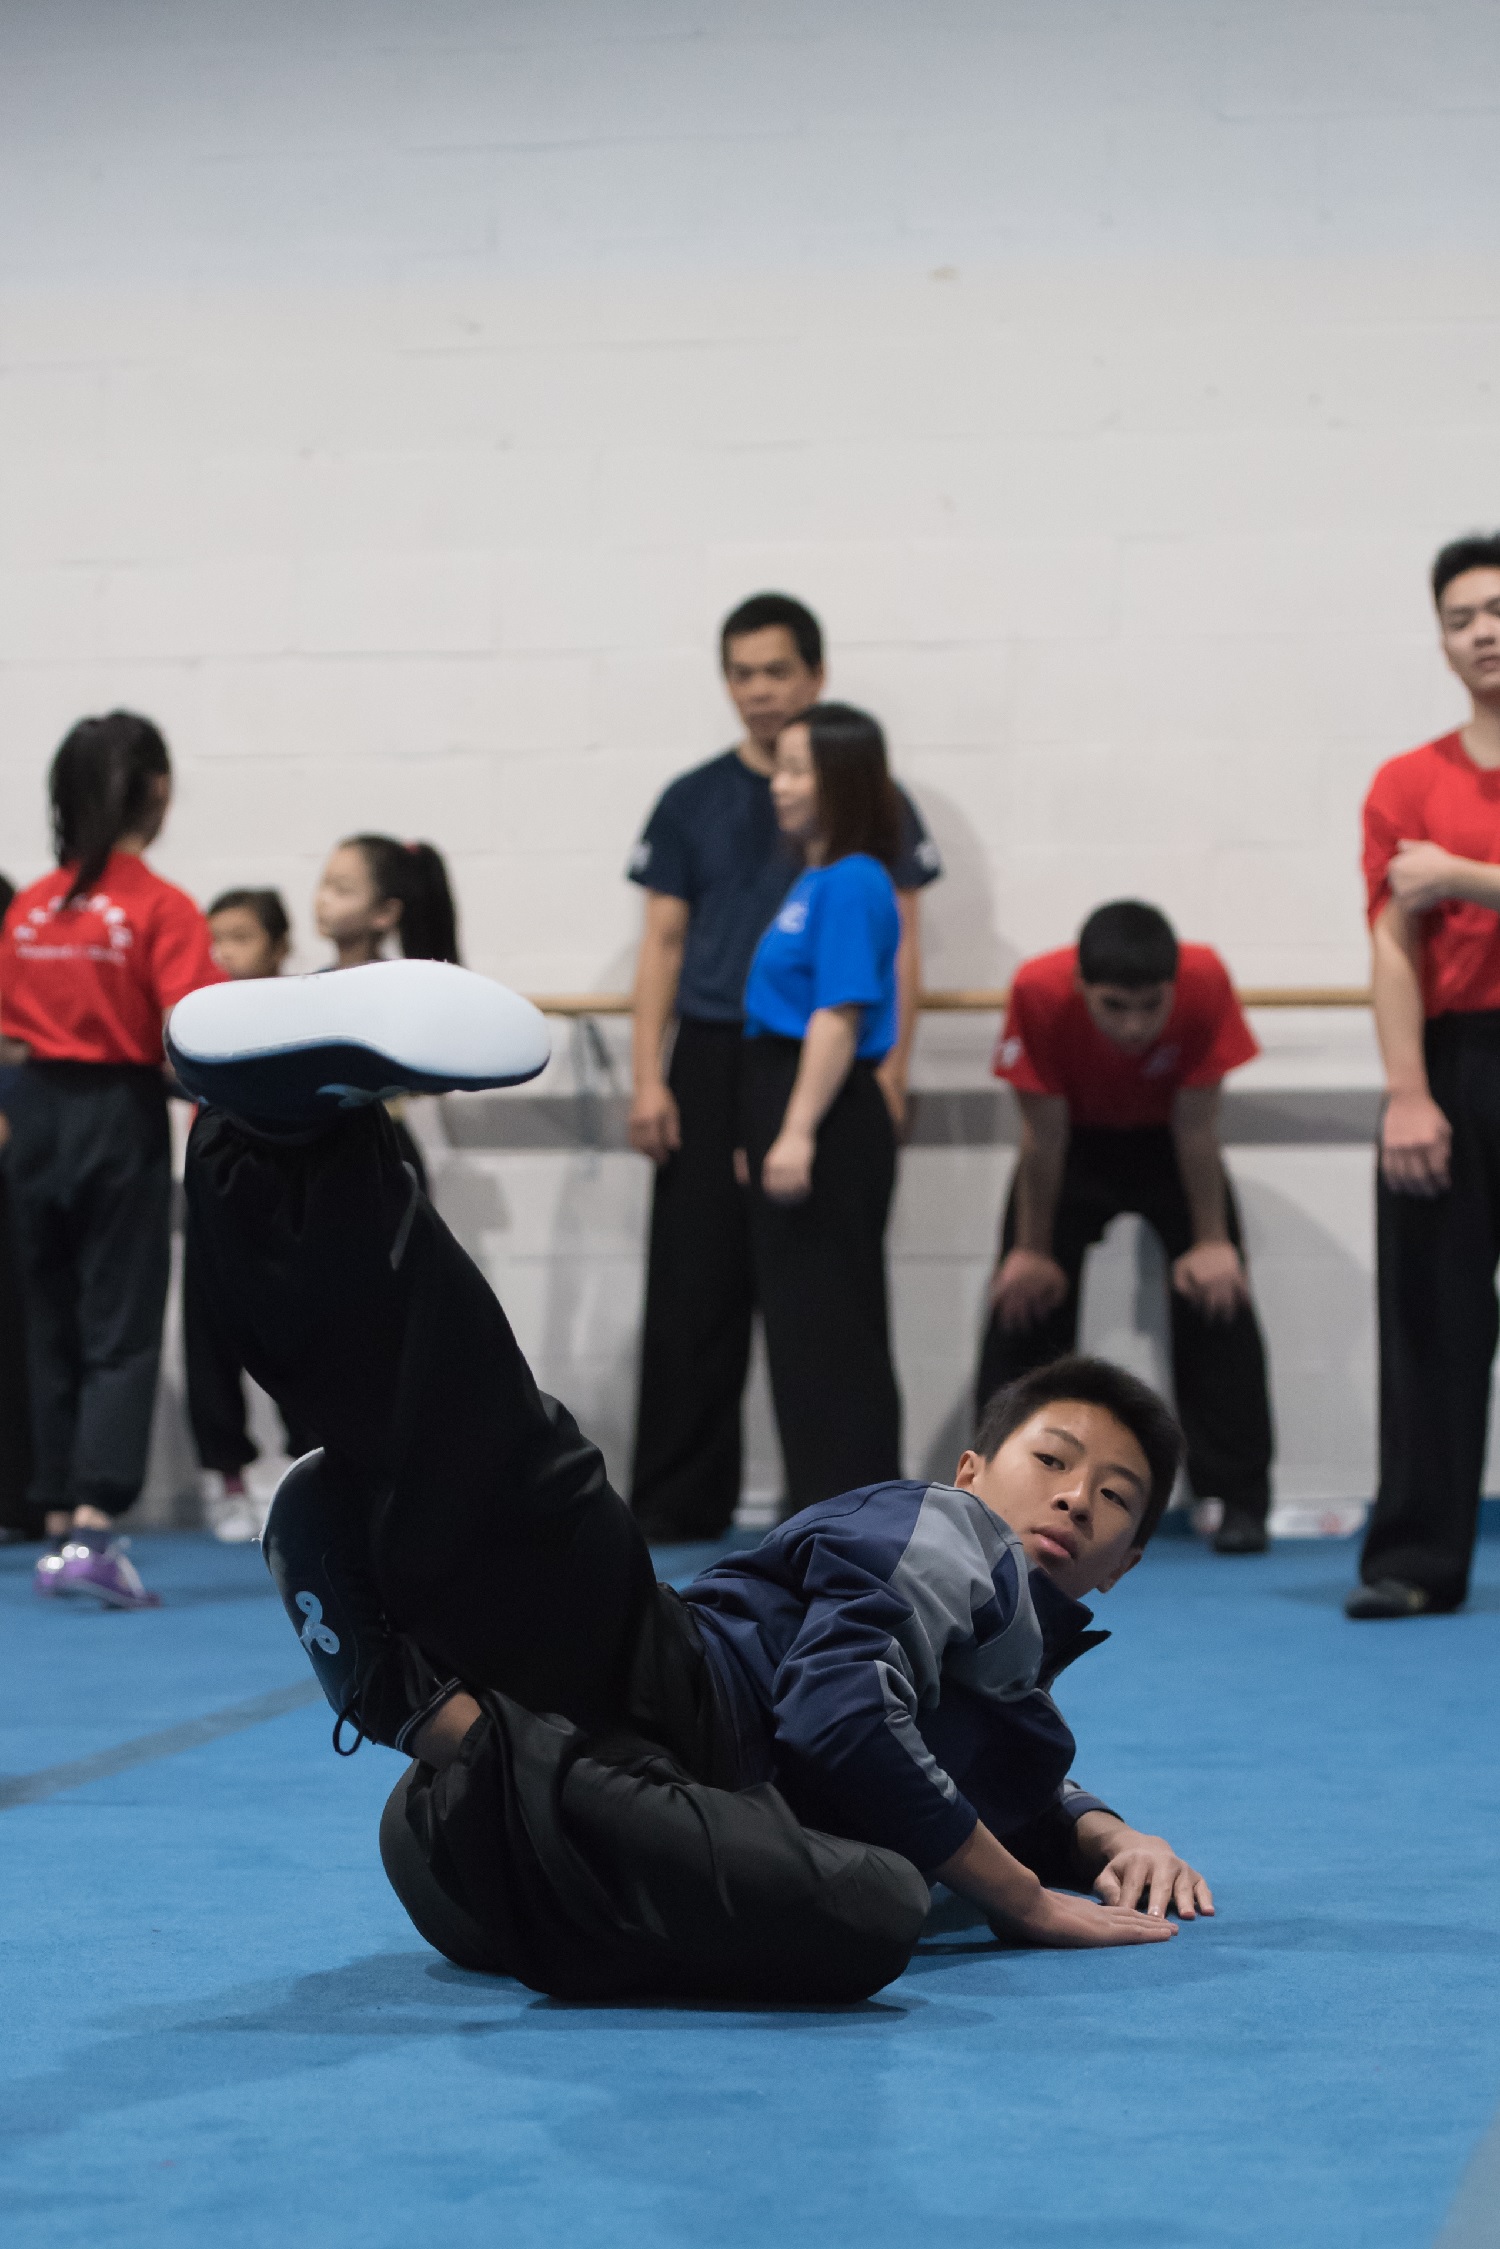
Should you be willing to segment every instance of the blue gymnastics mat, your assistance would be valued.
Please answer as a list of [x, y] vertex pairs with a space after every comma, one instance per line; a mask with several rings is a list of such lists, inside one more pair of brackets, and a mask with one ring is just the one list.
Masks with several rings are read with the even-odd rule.
[[6, 1987], [0, 2116], [0, 2231], [9, 2249], [261, 2249], [295, 2239], [323, 2249], [742, 2249], [912, 2249], [951, 2232], [1012, 2249], [1101, 2241], [1150, 2249], [1460, 2249], [1494, 2239], [1500, 2048], [1495, 1722], [1500, 1686], [1500, 1544], [1484, 1542], [1475, 1604], [1458, 1618], [1354, 1628], [1338, 1612], [1354, 1559], [1346, 1544], [1286, 1545], [1268, 1560], [1217, 1560], [1189, 1541], [1164, 1541], [1099, 1612], [1117, 1636], [1066, 1676], [1059, 1695], [1080, 1739], [1079, 1775], [1141, 1825], [1167, 1831], [1214, 1879], [1221, 1916], [1156, 1948], [1068, 1955], [1007, 1950], [951, 1912], [900, 1983], [852, 2011], [568, 2006], [450, 1968], [417, 1939], [382, 1881], [374, 1832], [398, 1760], [370, 1747], [341, 1762], [255, 1552], [166, 1535], [139, 1541], [144, 1575], [166, 1595], [160, 1613], [118, 1617], [35, 1602], [28, 1549], [0, 1552], [0, 1895]]

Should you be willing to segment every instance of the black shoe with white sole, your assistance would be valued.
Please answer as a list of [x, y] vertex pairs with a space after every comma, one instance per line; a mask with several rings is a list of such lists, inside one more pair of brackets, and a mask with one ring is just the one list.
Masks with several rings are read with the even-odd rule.
[[193, 1097], [251, 1121], [289, 1128], [315, 1126], [338, 1111], [409, 1093], [494, 1089], [534, 1079], [550, 1057], [546, 1020], [531, 1003], [496, 982], [447, 963], [404, 959], [298, 978], [244, 979], [201, 988], [178, 1002], [167, 1023], [166, 1052], [181, 1085]]

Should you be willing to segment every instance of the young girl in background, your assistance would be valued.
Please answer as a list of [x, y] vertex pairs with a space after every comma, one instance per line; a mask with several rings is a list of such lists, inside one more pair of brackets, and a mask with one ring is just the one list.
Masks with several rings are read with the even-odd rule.
[[290, 949], [290, 920], [278, 890], [242, 888], [225, 891], [206, 909], [213, 957], [225, 976], [231, 980], [263, 978], [280, 974]]
[[404, 843], [376, 833], [348, 837], [333, 850], [324, 869], [315, 898], [315, 917], [319, 934], [335, 946], [337, 968], [366, 965], [385, 956], [385, 941], [394, 935], [403, 957], [459, 962], [456, 913], [444, 860], [433, 846], [424, 842]]
[[[404, 843], [378, 833], [348, 837], [335, 848], [326, 864], [314, 900], [318, 934], [335, 946], [337, 969], [367, 965], [385, 957], [386, 941], [394, 936], [403, 957], [429, 959], [460, 965], [456, 910], [444, 860], [433, 845], [423, 842]], [[423, 1158], [405, 1120], [404, 1101], [388, 1103], [404, 1161], [410, 1165], [424, 1193], [428, 1184]]]
[[163, 736], [146, 718], [119, 710], [75, 725], [55, 755], [48, 784], [58, 868], [15, 897], [0, 932], [0, 1030], [24, 1063], [8, 1096], [10, 1184], [25, 1315], [34, 1462], [31, 1503], [61, 1547], [36, 1565], [39, 1592], [87, 1594], [122, 1609], [157, 1605], [112, 1535], [115, 1520], [135, 1502], [145, 1477], [169, 1268], [171, 1175], [162, 1038], [163, 1015], [192, 989], [220, 980], [205, 919], [191, 899], [148, 869], [142, 856], [161, 831], [171, 797], [171, 765]]
[[[203, 1498], [207, 1525], [222, 1542], [246, 1542], [260, 1535], [265, 1509], [248, 1488], [244, 1472], [259, 1452], [248, 1430], [242, 1366], [205, 1286], [192, 1223], [185, 1233], [182, 1312], [187, 1411], [203, 1475]], [[276, 889], [226, 890], [206, 912], [214, 961], [230, 980], [273, 977], [280, 973], [290, 948], [290, 922], [284, 902]], [[284, 1423], [288, 1456], [294, 1459], [313, 1447], [313, 1437]]]

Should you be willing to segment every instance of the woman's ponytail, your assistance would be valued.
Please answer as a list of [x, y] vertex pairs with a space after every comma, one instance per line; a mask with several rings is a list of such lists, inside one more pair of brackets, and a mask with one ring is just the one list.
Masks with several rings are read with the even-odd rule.
[[403, 908], [396, 932], [403, 956], [459, 963], [456, 909], [444, 860], [434, 846], [425, 842], [402, 843], [388, 836], [364, 834], [346, 839], [347, 844], [363, 851], [380, 902], [395, 898]]
[[55, 755], [48, 775], [54, 843], [58, 864], [75, 869], [63, 905], [69, 905], [93, 889], [121, 838], [146, 828], [153, 812], [153, 781], [171, 774], [170, 760], [164, 737], [148, 719], [119, 709], [102, 717], [81, 720], [67, 735]]

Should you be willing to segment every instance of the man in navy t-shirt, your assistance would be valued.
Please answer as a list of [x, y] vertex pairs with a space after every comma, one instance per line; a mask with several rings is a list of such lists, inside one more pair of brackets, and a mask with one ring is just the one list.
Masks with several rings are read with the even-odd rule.
[[[800, 870], [778, 831], [768, 788], [774, 743], [783, 726], [820, 698], [824, 681], [822, 633], [812, 612], [786, 595], [762, 594], [736, 608], [721, 629], [724, 680], [745, 729], [737, 745], [676, 779], [657, 800], [628, 870], [648, 894], [634, 995], [631, 1144], [656, 1164], [631, 1505], [651, 1538], [712, 1538], [728, 1527], [740, 1494], [741, 1397], [748, 1362], [754, 1302], [743, 1196], [733, 1176], [744, 987], [754, 949]], [[879, 1075], [899, 1124], [920, 976], [917, 892], [943, 870], [915, 808], [904, 798], [903, 854], [893, 872], [902, 912], [898, 1038]]]

